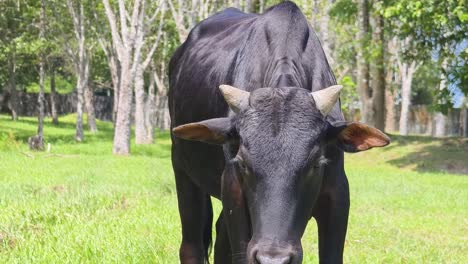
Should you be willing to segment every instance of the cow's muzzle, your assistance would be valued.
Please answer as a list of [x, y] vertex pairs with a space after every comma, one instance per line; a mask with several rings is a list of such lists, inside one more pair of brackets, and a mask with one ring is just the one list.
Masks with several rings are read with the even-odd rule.
[[302, 257], [302, 250], [296, 246], [289, 244], [281, 244], [281, 246], [276, 243], [264, 243], [260, 242], [258, 243], [252, 243], [249, 247], [248, 253], [249, 259], [249, 263], [256, 264], [292, 264], [301, 263]]

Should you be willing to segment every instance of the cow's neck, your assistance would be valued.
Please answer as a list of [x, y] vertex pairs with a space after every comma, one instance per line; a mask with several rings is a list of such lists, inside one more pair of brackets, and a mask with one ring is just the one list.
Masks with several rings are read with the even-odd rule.
[[267, 71], [268, 80], [266, 84], [267, 87], [304, 87], [300, 77], [300, 70], [298, 64], [293, 60], [287, 57], [282, 57], [282, 58], [272, 61], [271, 65], [268, 72]]

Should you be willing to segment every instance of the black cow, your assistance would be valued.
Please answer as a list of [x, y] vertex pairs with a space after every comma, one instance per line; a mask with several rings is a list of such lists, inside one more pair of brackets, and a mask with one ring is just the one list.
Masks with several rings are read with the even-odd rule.
[[260, 15], [244, 13], [236, 9], [230, 8], [216, 14], [197, 25], [191, 32], [184, 44], [176, 50], [170, 63], [170, 85], [169, 100], [172, 125], [172, 161], [175, 175], [182, 229], [182, 243], [180, 249], [181, 263], [202, 263], [207, 260], [208, 248], [211, 242], [212, 214], [210, 196], [220, 199], [224, 210], [217, 221], [217, 235], [214, 254], [216, 263], [300, 263], [302, 259], [301, 237], [310, 218], [314, 217], [318, 223], [320, 263], [341, 263], [348, 218], [349, 200], [348, 184], [343, 166], [343, 151], [354, 152], [387, 145], [390, 139], [377, 129], [358, 123], [344, 123], [338, 100], [340, 88], [336, 82], [317, 37], [298, 7], [293, 2], [283, 2]]

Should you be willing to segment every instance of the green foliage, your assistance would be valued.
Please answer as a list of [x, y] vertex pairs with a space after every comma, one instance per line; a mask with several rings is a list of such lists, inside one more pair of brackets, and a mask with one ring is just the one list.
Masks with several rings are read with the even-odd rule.
[[412, 104], [419, 104], [432, 105], [436, 102], [435, 97], [438, 93], [437, 91], [440, 85], [440, 79], [441, 73], [437, 63], [431, 60], [427, 60], [423, 65], [421, 65], [415, 73], [413, 78], [412, 89], [412, 98], [411, 100]]
[[451, 70], [448, 75], [449, 81], [456, 84], [465, 95], [468, 96], [468, 41], [468, 37], [460, 46], [464, 45], [464, 49], [462, 50], [452, 58], [451, 65]]
[[[39, 23], [40, 1], [26, 0], [17, 1], [7, 0], [0, 3], [0, 41], [0, 64], [6, 67], [0, 67], [0, 89], [4, 88], [10, 78], [15, 78], [17, 85], [17, 89], [21, 90], [32, 82], [38, 82], [38, 65], [40, 54], [53, 54], [56, 49], [53, 42], [46, 39], [39, 39]], [[8, 65], [14, 65], [15, 76], [10, 76], [8, 69]]]
[[[8, 66], [14, 59], [17, 89], [36, 93], [38, 89], [38, 61], [41, 53], [46, 55], [48, 76], [53, 64], [56, 68], [57, 88], [61, 93], [72, 91], [74, 80], [70, 77], [74, 72], [73, 63], [65, 49], [68, 45], [73, 52], [77, 49], [71, 16], [64, 1], [46, 0], [46, 40], [39, 40], [38, 33], [40, 1], [26, 0], [3, 0], [0, 5], [0, 66], [0, 92], [6, 87], [9, 79]], [[411, 38], [410, 45], [400, 52], [405, 60], [425, 60], [432, 56], [440, 61], [447, 60], [448, 68], [444, 71], [450, 84], [458, 87], [468, 95], [468, 51], [467, 47], [468, 31], [468, 13], [465, 1], [457, 0], [442, 1], [434, 0], [390, 0], [388, 1], [370, 1], [370, 15], [380, 14], [384, 16], [385, 37], [388, 41], [395, 36], [402, 40]], [[381, 51], [377, 43], [371, 41], [371, 32], [362, 40], [356, 40], [357, 32], [358, 6], [355, 0], [317, 1], [304, 1], [296, 1], [312, 25], [323, 19], [325, 7], [330, 7], [329, 35], [334, 61], [332, 66], [339, 82], [345, 85], [342, 101], [346, 107], [355, 105], [358, 98], [356, 91], [356, 57], [359, 41], [363, 41], [367, 44], [363, 54], [371, 66], [375, 66], [375, 58], [379, 56]], [[106, 42], [111, 40], [110, 30], [101, 0], [84, 1], [86, 36], [87, 45], [90, 49], [91, 69], [91, 81], [93, 86], [109, 88], [112, 83], [105, 55], [98, 42], [98, 37], [103, 36]], [[178, 31], [169, 7], [163, 18], [164, 27], [165, 44], [161, 43], [154, 55], [154, 63], [158, 72], [167, 71], [167, 64], [172, 54], [180, 44]], [[450, 102], [451, 92], [445, 91], [440, 93], [432, 83], [437, 79], [435, 72], [441, 72], [440, 65], [434, 72], [415, 76], [413, 101], [418, 102]], [[214, 12], [225, 9], [224, 2], [216, 1], [208, 8]], [[147, 1], [148, 15], [157, 8], [157, 1]], [[283, 0], [264, 0], [265, 8], [279, 3]], [[155, 19], [152, 25], [146, 25], [153, 30], [160, 19]], [[49, 77], [46, 77], [46, 92], [49, 88]], [[155, 32], [150, 32], [150, 39], [156, 38]], [[118, 10], [116, 1], [110, 3]], [[183, 10], [188, 16], [191, 11]], [[143, 53], [150, 47], [144, 46]], [[240, 1], [242, 7], [246, 1]], [[173, 1], [177, 8], [178, 1]], [[129, 1], [128, 6], [133, 2]]]
[[330, 16], [334, 18], [337, 21], [342, 24], [350, 24], [354, 23], [357, 17], [358, 11], [358, 9], [355, 1], [351, 0], [339, 0], [335, 2], [330, 10]]
[[[55, 78], [56, 86], [56, 92], [61, 94], [65, 94], [70, 93], [74, 90], [73, 80], [66, 79], [62, 76], [58, 74]], [[26, 86], [26, 92], [33, 93], [38, 93], [39, 91], [39, 85], [37, 82], [33, 82]], [[45, 78], [44, 85], [44, 92], [46, 93], [50, 93], [51, 91], [50, 82], [50, 78], [49, 76]]]
[[[36, 132], [36, 119], [25, 118], [13, 123], [7, 115], [0, 117], [0, 263], [178, 263], [178, 251], [181, 235], [174, 179], [170, 159], [170, 138], [168, 132], [158, 133], [155, 144], [147, 146], [135, 146], [131, 157], [117, 157], [112, 155], [112, 124], [98, 121], [99, 133], [86, 135], [86, 143], [77, 144], [74, 139], [74, 116], [60, 117], [61, 123], [55, 126], [46, 118], [45, 126], [46, 144], [51, 142], [51, 152], [40, 153], [27, 151], [26, 139]], [[344, 258], [344, 263], [464, 263], [466, 259], [463, 234], [466, 228], [462, 220], [467, 218], [468, 178], [460, 173], [468, 173], [467, 161], [468, 143], [466, 139], [447, 139], [439, 140], [427, 137], [404, 137], [392, 136], [392, 144], [388, 147], [345, 156], [345, 164], [351, 190], [351, 209]], [[302, 240], [304, 263], [318, 263], [317, 231], [315, 221], [311, 220]], [[20, 147], [5, 149], [5, 137], [11, 133]], [[213, 199], [215, 217], [219, 214], [221, 206], [219, 201]]]
[[341, 79], [339, 83], [344, 86], [340, 96], [342, 109], [343, 108], [347, 110], [348, 109], [355, 108], [355, 104], [358, 99], [358, 95], [356, 89], [357, 84], [354, 81], [350, 75], [346, 75]]
[[453, 104], [451, 100], [448, 99], [452, 97], [452, 92], [448, 89], [444, 89], [440, 90], [436, 90], [434, 97], [435, 97], [435, 103], [429, 107], [431, 110], [441, 112], [446, 115], [451, 107], [452, 108], [453, 108]]
[[[441, 1], [433, 0], [422, 0], [418, 1], [406, 0], [400, 0], [398, 1], [390, 1], [390, 4], [383, 9], [383, 14], [391, 25], [392, 33], [398, 36], [402, 39], [410, 37], [413, 53], [409, 55], [420, 60], [428, 57], [432, 52], [436, 52], [440, 62], [445, 60], [448, 61], [448, 68], [443, 71], [451, 83], [462, 85], [462, 90], [467, 94], [468, 90], [465, 88], [467, 67], [465, 62], [466, 56], [465, 51], [457, 55], [457, 47], [468, 39], [468, 23], [466, 23], [468, 15], [468, 9], [466, 9], [466, 2], [458, 0]], [[451, 94], [442, 90], [438, 97], [450, 96]], [[443, 100], [449, 102], [448, 97]]]

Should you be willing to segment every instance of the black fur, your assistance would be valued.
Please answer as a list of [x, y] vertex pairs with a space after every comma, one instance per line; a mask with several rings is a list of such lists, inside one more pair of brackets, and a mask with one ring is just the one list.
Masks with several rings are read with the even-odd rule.
[[[295, 3], [287, 1], [268, 9], [263, 15], [246, 14], [236, 9], [230, 8], [216, 14], [197, 25], [171, 59], [169, 72], [170, 78], [169, 104], [171, 117], [171, 127], [204, 120], [231, 116], [231, 125], [235, 132], [226, 128], [231, 138], [223, 147], [180, 139], [172, 135], [172, 159], [176, 181], [191, 187], [178, 189], [179, 208], [183, 227], [192, 232], [184, 234], [191, 239], [184, 238], [181, 248], [181, 263], [188, 262], [191, 255], [201, 260], [203, 256], [207, 259], [207, 219], [187, 219], [184, 215], [208, 215], [211, 209], [193, 199], [194, 194], [209, 195], [222, 200], [224, 217], [217, 226], [225, 226], [230, 237], [232, 257], [216, 258], [219, 263], [229, 263], [233, 258], [238, 263], [250, 262], [264, 254], [279, 258], [285, 255], [291, 256], [290, 263], [299, 263], [302, 259], [300, 240], [309, 218], [314, 216], [319, 224], [320, 260], [324, 263], [341, 263], [349, 205], [348, 185], [343, 168], [343, 152], [333, 145], [326, 144], [328, 122], [344, 121], [338, 102], [326, 119], [321, 115], [309, 93], [334, 85], [336, 81], [315, 33]], [[237, 115], [230, 111], [218, 88], [222, 84], [228, 84], [251, 92], [249, 108]], [[197, 244], [190, 242], [197, 239], [203, 240], [205, 252], [201, 255], [196, 252]], [[203, 238], [199, 234], [199, 230], [205, 230]], [[227, 244], [224, 239], [219, 245]]]

